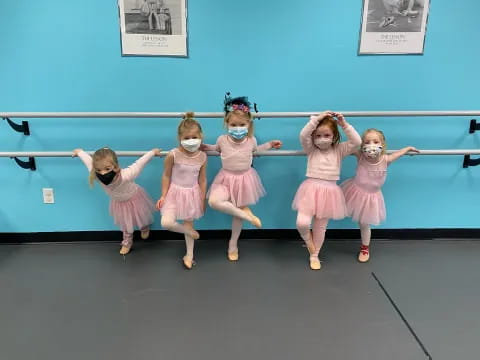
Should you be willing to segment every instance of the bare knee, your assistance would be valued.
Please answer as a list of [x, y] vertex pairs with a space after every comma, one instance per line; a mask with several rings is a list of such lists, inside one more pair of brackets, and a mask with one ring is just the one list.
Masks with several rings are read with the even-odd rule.
[[299, 231], [300, 232], [304, 232], [310, 230], [310, 222], [298, 220], [297, 218], [296, 226]]
[[174, 224], [175, 222], [172, 218], [166, 217], [165, 216], [161, 218], [161, 226], [166, 229], [167, 229], [171, 228]]
[[209, 206], [212, 208], [216, 209], [217, 206], [219, 202], [217, 199], [213, 198], [209, 198], [208, 201]]

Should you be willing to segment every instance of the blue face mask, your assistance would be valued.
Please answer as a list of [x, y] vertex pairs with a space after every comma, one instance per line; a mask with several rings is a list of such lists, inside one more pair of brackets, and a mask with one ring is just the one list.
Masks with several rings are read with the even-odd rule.
[[248, 127], [229, 127], [228, 130], [229, 135], [233, 137], [235, 139], [240, 140], [246, 137], [248, 133]]

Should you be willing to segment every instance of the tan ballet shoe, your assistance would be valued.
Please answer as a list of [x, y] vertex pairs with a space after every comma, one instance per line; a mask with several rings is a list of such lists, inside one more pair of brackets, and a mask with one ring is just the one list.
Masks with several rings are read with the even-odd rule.
[[311, 256], [310, 259], [310, 268], [313, 270], [320, 270], [321, 268], [321, 264], [319, 258], [315, 256]]
[[256, 227], [257, 228], [261, 228], [262, 226], [261, 220], [256, 216], [253, 213], [250, 208], [246, 207], [242, 207], [244, 208], [240, 208], [252, 219], [250, 221], [252, 225]]
[[120, 250], [120, 254], [123, 255], [125, 255], [129, 253], [131, 249], [130, 247], [122, 246]]
[[369, 246], [362, 245], [360, 251], [358, 255], [358, 261], [361, 263], [365, 263], [369, 261]]
[[183, 264], [186, 269], [191, 270], [194, 265], [196, 265], [196, 263], [193, 259], [192, 257], [188, 256], [184, 256], [183, 259]]
[[150, 234], [150, 228], [145, 228], [147, 229], [141, 230], [141, 238], [145, 240], [146, 238], [147, 240]]
[[229, 251], [227, 255], [228, 259], [228, 260], [233, 262], [238, 261], [239, 257], [239, 255], [238, 250], [233, 250], [235, 251]]

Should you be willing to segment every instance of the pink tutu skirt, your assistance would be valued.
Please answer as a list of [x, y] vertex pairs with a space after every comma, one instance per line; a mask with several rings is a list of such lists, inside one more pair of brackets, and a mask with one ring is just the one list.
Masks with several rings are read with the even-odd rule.
[[322, 218], [334, 219], [336, 220], [344, 218], [347, 213], [344, 196], [342, 191], [335, 181], [331, 181], [312, 178], [307, 178], [300, 186], [297, 191], [291, 207], [301, 213], [321, 219]]
[[260, 198], [266, 194], [265, 190], [255, 169], [251, 168], [244, 172], [233, 172], [222, 169], [220, 171], [215, 178], [207, 195], [209, 198], [214, 194], [215, 198], [231, 201], [236, 207], [241, 207], [256, 204]]
[[363, 224], [378, 225], [386, 219], [386, 210], [383, 195], [381, 191], [373, 192], [368, 192], [359, 187], [352, 179], [348, 179], [340, 185], [345, 195], [348, 215], [355, 221]]
[[150, 197], [146, 193], [143, 188], [139, 187], [138, 188], [134, 195], [129, 199], [125, 201], [121, 201], [112, 199], [110, 203], [110, 214], [113, 216], [115, 224], [119, 226], [123, 232], [133, 233], [135, 228], [141, 229], [152, 224], [153, 222], [153, 214], [155, 211], [155, 207]]
[[161, 215], [172, 214], [178, 220], [192, 220], [197, 219], [203, 216], [203, 208], [204, 200], [202, 197], [200, 188], [198, 184], [191, 188], [182, 187], [175, 184], [171, 183], [169, 188], [163, 205], [161, 209]]

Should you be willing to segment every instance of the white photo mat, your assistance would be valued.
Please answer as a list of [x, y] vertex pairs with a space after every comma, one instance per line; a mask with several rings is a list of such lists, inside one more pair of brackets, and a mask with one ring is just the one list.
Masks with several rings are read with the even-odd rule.
[[430, 0], [363, 0], [362, 20], [359, 45], [359, 54], [423, 54]]
[[122, 55], [161, 56], [187, 56], [187, 7], [186, 0], [118, 0], [121, 40]]

